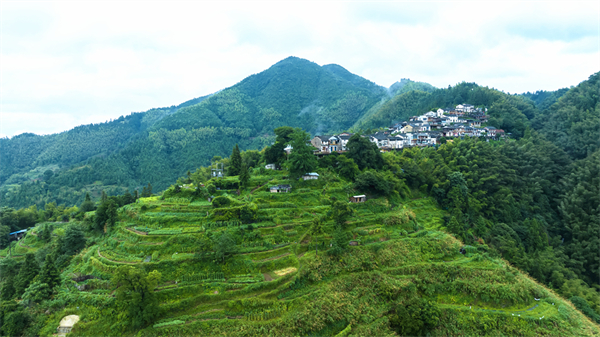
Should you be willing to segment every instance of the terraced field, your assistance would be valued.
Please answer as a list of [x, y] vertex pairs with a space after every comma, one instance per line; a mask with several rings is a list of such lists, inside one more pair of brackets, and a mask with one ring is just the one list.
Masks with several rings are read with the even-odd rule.
[[[73, 335], [102, 335], [114, 328], [114, 286], [110, 281], [117, 268], [125, 266], [160, 272], [161, 278], [155, 292], [159, 300], [160, 317], [148, 327], [134, 333], [146, 336], [201, 335], [303, 335], [387, 335], [395, 333], [389, 319], [397, 307], [414, 297], [431, 302], [439, 312], [437, 324], [429, 329], [430, 335], [600, 335], [600, 329], [570, 304], [503, 261], [489, 254], [486, 246], [474, 247], [461, 254], [462, 243], [444, 232], [442, 220], [444, 214], [431, 199], [407, 200], [394, 204], [383, 198], [351, 205], [354, 212], [344, 229], [348, 239], [346, 252], [340, 255], [327, 254], [332, 244], [333, 222], [329, 220], [324, 223], [324, 234], [317, 238], [310, 236], [311, 221], [318, 216], [327, 217], [333, 198], [346, 201], [347, 195], [339, 182], [316, 181], [295, 183], [290, 194], [273, 194], [266, 191], [268, 181], [285, 181], [282, 176], [259, 178], [246, 193], [222, 190], [217, 195], [228, 196], [235, 204], [217, 209], [207, 202], [191, 202], [187, 199], [144, 198], [121, 209], [118, 224], [75, 258], [62, 274], [66, 284], [59, 293], [69, 307], [48, 319], [46, 331], [50, 331], [65, 313], [81, 314], [81, 320], [73, 331]], [[255, 204], [255, 218], [250, 223], [227, 217], [228, 212]], [[224, 257], [218, 258], [215, 244], [223, 233], [230, 233], [236, 241]], [[385, 225], [387, 217], [398, 214], [402, 210], [412, 210], [417, 219], [403, 224]], [[18, 247], [19, 254], [34, 250], [38, 244], [34, 231]], [[89, 274], [89, 279], [77, 282], [70, 279]]]

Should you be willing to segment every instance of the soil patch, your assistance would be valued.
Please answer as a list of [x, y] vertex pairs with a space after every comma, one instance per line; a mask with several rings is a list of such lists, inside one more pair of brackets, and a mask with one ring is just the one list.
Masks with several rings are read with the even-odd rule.
[[266, 281], [273, 281], [273, 278], [267, 273], [263, 273], [265, 280]]

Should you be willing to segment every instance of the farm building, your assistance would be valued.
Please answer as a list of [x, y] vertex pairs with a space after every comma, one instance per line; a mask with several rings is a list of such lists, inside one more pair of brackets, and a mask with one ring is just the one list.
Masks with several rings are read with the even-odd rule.
[[291, 190], [291, 185], [287, 185], [279, 185], [271, 186], [270, 188], [270, 192], [273, 193], [289, 193]]
[[365, 202], [366, 200], [366, 195], [358, 195], [350, 197], [350, 202], [354, 203], [358, 203]]
[[312, 173], [307, 173], [304, 175], [302, 177], [303, 180], [317, 180], [319, 178], [319, 174], [314, 172], [310, 172]]

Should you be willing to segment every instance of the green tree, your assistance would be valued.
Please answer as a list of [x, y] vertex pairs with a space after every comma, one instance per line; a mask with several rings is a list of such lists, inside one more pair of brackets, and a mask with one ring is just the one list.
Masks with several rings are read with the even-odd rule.
[[80, 207], [80, 211], [83, 213], [90, 212], [88, 211], [93, 211], [95, 208], [94, 204], [91, 200], [89, 193], [86, 192], [86, 194], [84, 202], [81, 203]]
[[47, 224], [45, 225], [43, 225], [42, 229], [39, 233], [38, 235], [39, 239], [46, 243], [50, 241], [51, 237], [52, 230], [51, 229], [51, 225]]
[[318, 236], [324, 234], [324, 232], [323, 219], [317, 217], [313, 219], [309, 232], [312, 238], [314, 238], [315, 242], [315, 248], [316, 254], [318, 257]]
[[149, 273], [147, 273], [143, 270], [129, 266], [122, 266], [117, 269], [112, 279], [113, 285], [117, 287], [116, 293], [117, 303], [123, 310], [120, 318], [120, 321], [129, 323], [129, 327], [133, 329], [139, 329], [154, 321], [160, 312], [157, 298], [155, 294], [155, 289], [160, 281], [161, 277], [161, 273], [155, 270]]
[[17, 295], [21, 295], [39, 273], [39, 267], [35, 259], [34, 254], [30, 253], [26, 253], [25, 260], [19, 271], [15, 285], [15, 290]]
[[410, 336], [425, 335], [430, 330], [436, 327], [439, 323], [440, 311], [435, 303], [419, 298], [413, 297], [397, 305], [394, 312], [390, 317], [390, 325], [402, 336]]
[[74, 255], [84, 248], [86, 244], [86, 240], [83, 231], [75, 225], [70, 225], [65, 231], [65, 235], [61, 238], [60, 243], [61, 249], [61, 253], [70, 256]]
[[357, 164], [359, 169], [362, 170], [366, 168], [380, 169], [383, 165], [383, 158], [379, 149], [375, 143], [371, 142], [368, 138], [364, 137], [357, 133], [351, 136], [347, 144], [348, 152], [347, 157], [353, 160]]
[[290, 179], [296, 179], [307, 173], [313, 172], [317, 167], [317, 160], [313, 153], [314, 148], [309, 144], [310, 140], [309, 134], [298, 128], [290, 136], [292, 140], [291, 145], [293, 148], [286, 164], [290, 174]]
[[347, 219], [352, 215], [353, 211], [349, 206], [348, 202], [338, 200], [333, 203], [331, 207], [330, 214], [331, 219], [333, 220], [337, 228], [344, 229]]
[[220, 259], [224, 262], [226, 257], [236, 252], [236, 241], [234, 237], [228, 232], [223, 232], [218, 238], [214, 244], [215, 256]]
[[238, 144], [236, 144], [232, 151], [232, 153], [230, 159], [230, 164], [228, 168], [228, 172], [229, 176], [235, 176], [240, 174], [242, 166], [242, 158], [240, 152], [240, 150]]
[[333, 234], [333, 238], [331, 242], [331, 248], [329, 252], [332, 255], [341, 255], [347, 250], [348, 246], [348, 239], [349, 241], [348, 235], [341, 227], [337, 226]]
[[14, 276], [8, 276], [10, 277], [6, 277], [4, 282], [0, 291], [1, 293], [1, 300], [6, 301], [11, 300], [16, 294], [15, 288], [14, 286], [15, 280]]
[[250, 179], [250, 173], [248, 168], [245, 162], [242, 162], [240, 171], [239, 176], [240, 185], [242, 189], [248, 188], [248, 184]]
[[45, 260], [44, 264], [40, 273], [40, 283], [47, 284], [49, 288], [50, 292], [52, 292], [54, 288], [60, 284], [60, 276], [59, 272], [54, 263], [54, 260], [52, 254], [47, 254]]
[[10, 241], [9, 240], [10, 227], [8, 226], [0, 225], [0, 249], [3, 249], [7, 247]]
[[117, 213], [117, 206], [113, 197], [111, 197], [101, 202], [95, 214], [95, 230], [101, 231], [107, 228], [112, 228], [116, 222], [118, 218]]
[[32, 302], [39, 303], [50, 298], [52, 291], [48, 284], [40, 282], [41, 281], [37, 281], [31, 283], [25, 291], [22, 296], [23, 300], [26, 302]]
[[353, 181], [360, 173], [358, 166], [353, 159], [349, 158], [344, 155], [339, 155], [337, 158], [337, 164], [338, 172], [340, 176], [348, 181]]

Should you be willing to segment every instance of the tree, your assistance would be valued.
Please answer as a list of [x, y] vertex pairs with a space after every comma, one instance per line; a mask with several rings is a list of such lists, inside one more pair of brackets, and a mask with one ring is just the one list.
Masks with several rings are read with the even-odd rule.
[[110, 228], [114, 226], [118, 218], [117, 211], [117, 206], [112, 197], [102, 201], [96, 212], [95, 217], [95, 229], [101, 231], [106, 227]]
[[0, 299], [4, 301], [8, 301], [14, 297], [16, 293], [14, 285], [15, 281], [13, 276], [8, 276], [5, 280], [0, 291], [1, 295]]
[[45, 225], [43, 225], [42, 229], [39, 233], [38, 236], [41, 241], [46, 242], [46, 243], [50, 241], [51, 237], [52, 230], [51, 229], [51, 225], [47, 224]]
[[35, 259], [34, 254], [28, 253], [25, 258], [25, 260], [19, 271], [19, 272], [15, 286], [15, 290], [17, 295], [21, 295], [39, 273], [39, 267]]
[[94, 204], [91, 200], [89, 193], [86, 192], [85, 200], [84, 201], [80, 206], [80, 211], [83, 213], [89, 212], [94, 210], [95, 208]]
[[73, 256], [85, 247], [86, 241], [83, 231], [75, 225], [70, 225], [65, 231], [65, 235], [61, 239], [61, 252], [68, 256]]
[[8, 226], [0, 225], [0, 249], [2, 249], [6, 248], [9, 244], [10, 240], [9, 239], [10, 227]]
[[375, 143], [371, 142], [367, 137], [363, 137], [358, 133], [351, 136], [347, 144], [348, 152], [347, 157], [354, 160], [360, 170], [367, 168], [380, 169], [383, 165], [383, 158], [379, 149]]
[[51, 293], [56, 286], [60, 285], [60, 275], [54, 263], [54, 260], [52, 254], [47, 254], [45, 260], [44, 264], [40, 273], [40, 283], [47, 284]]
[[223, 263], [226, 257], [236, 251], [236, 242], [232, 235], [228, 232], [223, 232], [219, 237], [215, 243], [214, 248], [216, 257], [222, 259]]
[[317, 168], [317, 160], [313, 153], [314, 148], [308, 144], [310, 140], [309, 134], [296, 127], [295, 132], [290, 135], [292, 140], [291, 145], [293, 148], [286, 164], [290, 174], [290, 179], [296, 179], [307, 173], [312, 172]]
[[339, 155], [337, 158], [337, 164], [338, 172], [340, 176], [348, 181], [354, 181], [355, 177], [359, 175], [360, 171], [357, 164], [355, 163], [353, 159], [349, 158], [344, 155]]
[[161, 273], [155, 270], [149, 273], [147, 273], [143, 270], [129, 266], [122, 266], [117, 269], [112, 279], [113, 285], [117, 287], [116, 294], [117, 300], [120, 306], [124, 309], [124, 313], [127, 318], [122, 321], [129, 321], [131, 329], [138, 329], [154, 321], [160, 312], [157, 298], [154, 291], [161, 279]]
[[240, 150], [238, 144], [236, 144], [232, 151], [232, 153], [230, 159], [230, 164], [228, 170], [228, 174], [231, 176], [239, 175], [241, 171], [242, 165], [242, 158], [240, 152]]
[[245, 162], [242, 162], [242, 163], [239, 175], [239, 179], [241, 188], [244, 189], [247, 187], [250, 179], [250, 173], [248, 168]]
[[348, 247], [348, 233], [344, 232], [342, 228], [336, 226], [336, 228], [333, 234], [333, 238], [331, 242], [332, 246], [330, 253], [332, 255], [340, 255], [344, 253], [347, 249]]
[[310, 234], [315, 240], [315, 247], [316, 255], [318, 255], [318, 236], [324, 234], [323, 221], [320, 217], [316, 217], [313, 221], [309, 230]]
[[413, 336], [426, 334], [430, 330], [436, 327], [439, 323], [440, 310], [435, 303], [419, 298], [413, 297], [402, 303], [397, 305], [394, 312], [390, 317], [390, 324], [393, 329], [397, 331], [400, 336]]
[[347, 202], [337, 200], [333, 203], [330, 211], [330, 215], [334, 222], [336, 226], [336, 228], [343, 229], [347, 220], [351, 215], [353, 211], [349, 206]]

